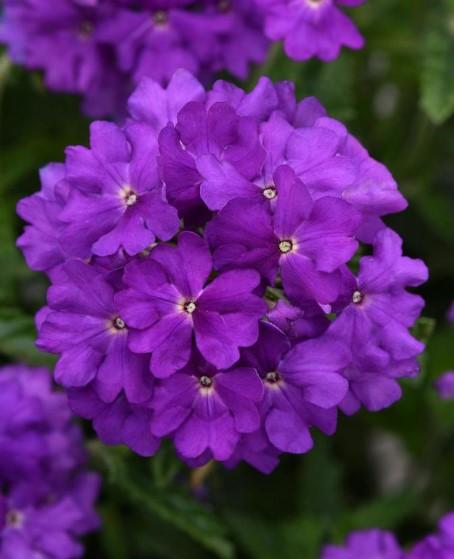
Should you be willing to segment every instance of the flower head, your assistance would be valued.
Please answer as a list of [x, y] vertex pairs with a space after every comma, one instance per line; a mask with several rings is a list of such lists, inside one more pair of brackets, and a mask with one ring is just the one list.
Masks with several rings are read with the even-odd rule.
[[240, 78], [247, 78], [251, 63], [260, 63], [265, 60], [269, 42], [263, 33], [263, 16], [252, 0], [204, 1], [199, 0], [159, 2], [103, 0], [61, 0], [57, 7], [44, 0], [6, 0], [0, 30], [0, 41], [7, 45], [12, 60], [30, 70], [42, 71], [47, 88], [57, 91], [80, 94], [84, 97], [83, 111], [91, 116], [116, 115], [122, 116], [127, 96], [143, 77], [151, 78], [164, 85], [168, 83], [177, 69], [183, 68], [208, 80], [216, 72], [226, 70]]
[[0, 557], [63, 557], [74, 559], [82, 555], [83, 549], [78, 538], [100, 526], [93, 505], [99, 490], [99, 477], [85, 470], [86, 458], [81, 444], [82, 434], [73, 422], [64, 396], [51, 391], [49, 371], [42, 369], [30, 369], [24, 366], [9, 366], [0, 371], [0, 488]]
[[288, 0], [256, 0], [257, 4], [262, 7], [266, 16], [265, 32], [268, 37], [274, 40], [284, 40], [285, 50], [289, 57], [296, 60], [306, 60], [312, 57], [317, 57], [324, 61], [331, 61], [338, 57], [342, 46], [354, 49], [362, 48], [364, 41], [356, 27], [342, 10], [342, 6], [353, 7], [363, 4], [366, 0], [302, 0], [295, 2]]
[[444, 373], [436, 380], [435, 385], [437, 391], [439, 395], [443, 399], [454, 399], [454, 371], [448, 371]]
[[129, 332], [128, 324], [120, 313], [114, 301], [115, 289], [106, 280], [100, 271], [78, 260], [69, 260], [63, 267], [57, 280], [48, 291], [48, 307], [42, 310], [38, 317], [39, 335], [37, 343], [41, 349], [61, 354], [55, 370], [55, 379], [65, 387], [83, 387], [94, 381], [100, 397], [107, 402], [114, 401], [123, 389], [130, 401], [134, 403], [147, 400], [151, 395], [153, 383], [147, 368], [147, 361], [140, 355], [131, 353], [127, 344]]
[[174, 375], [161, 383], [155, 394], [152, 406], [155, 411], [151, 423], [151, 430], [154, 435], [160, 437], [171, 434], [177, 450], [185, 459], [196, 459], [203, 455], [205, 460], [210, 457], [223, 461], [231, 458], [242, 433], [254, 433], [260, 426], [261, 418], [257, 407], [262, 398], [263, 392], [262, 384], [255, 370], [250, 368], [237, 368], [227, 371], [203, 371], [198, 367], [187, 366], [185, 371]]
[[94, 123], [91, 128], [91, 150], [81, 147], [67, 148], [66, 181], [72, 188], [68, 202], [60, 215], [61, 219], [68, 223], [63, 239], [64, 244], [72, 248], [72, 253], [84, 259], [91, 255], [104, 256], [115, 254], [120, 248], [130, 255], [135, 255], [154, 243], [157, 237], [166, 241], [174, 236], [179, 227], [179, 220], [175, 209], [166, 202], [161, 181], [157, 175], [157, 170], [153, 163], [156, 157], [157, 146], [154, 138], [139, 126], [130, 126], [126, 133], [113, 124], [105, 123]]
[[277, 193], [274, 212], [264, 202], [247, 201], [240, 198], [231, 201], [213, 220], [207, 228], [207, 237], [213, 249], [216, 266], [221, 269], [247, 266], [256, 268], [267, 280], [273, 282], [279, 272], [286, 293], [291, 299], [314, 300], [323, 304], [333, 302], [338, 297], [339, 275], [338, 269], [352, 257], [358, 245], [354, 237], [360, 218], [355, 209], [342, 200], [327, 196], [314, 202], [309, 192], [290, 167], [280, 166], [274, 176]]
[[329, 545], [325, 547], [321, 555], [321, 559], [361, 559], [366, 557], [369, 559], [404, 559], [405, 556], [397, 541], [392, 533], [376, 529], [371, 529], [358, 532], [353, 532], [347, 538], [344, 546], [339, 546]]
[[[29, 224], [18, 242], [31, 266], [49, 274], [48, 306], [37, 314], [39, 348], [59, 355], [54, 377], [68, 391], [73, 411], [91, 420], [100, 438], [108, 444], [125, 444], [141, 455], [152, 456], [163, 438], [172, 438], [179, 456], [192, 467], [214, 459], [233, 467], [242, 459], [264, 472], [271, 472], [283, 452], [303, 453], [312, 449], [314, 428], [333, 435], [339, 410], [351, 416], [362, 407], [376, 412], [395, 403], [402, 395], [399, 378], [418, 374], [418, 357], [425, 346], [408, 332], [422, 311], [423, 299], [409, 291], [427, 280], [425, 264], [402, 255], [402, 240], [382, 220], [387, 214], [403, 210], [407, 205], [389, 171], [375, 161], [341, 123], [329, 117], [316, 98], [297, 101], [292, 83], [274, 84], [265, 77], [248, 93], [229, 83], [219, 81], [209, 92], [189, 73], [180, 69], [166, 87], [146, 78], [129, 100], [129, 117], [122, 126], [100, 122], [91, 125], [91, 148], [68, 147], [65, 164], [51, 165], [42, 172], [42, 191], [19, 203], [18, 212]], [[147, 4], [152, 9], [183, 10], [189, 3]]]
[[179, 235], [177, 247], [163, 245], [155, 248], [145, 262], [132, 263], [126, 268], [124, 281], [128, 289], [119, 293], [116, 299], [121, 312], [133, 329], [131, 333], [130, 348], [137, 353], [152, 353], [151, 370], [157, 377], [166, 377], [180, 369], [188, 362], [191, 354], [193, 338], [197, 347], [207, 361], [220, 368], [230, 368], [239, 358], [239, 348], [251, 345], [256, 341], [258, 334], [258, 320], [267, 312], [266, 304], [253, 292], [259, 283], [259, 275], [253, 270], [233, 270], [220, 275], [210, 283], [206, 284], [212, 269], [212, 259], [207, 246], [203, 239], [191, 232], [184, 232]]
[[408, 554], [408, 559], [450, 559], [454, 554], [454, 513], [447, 513], [439, 522], [437, 532], [427, 537], [413, 547]]
[[264, 423], [264, 429], [270, 444], [281, 452], [301, 453], [309, 451], [313, 443], [309, 428], [315, 426], [328, 433], [335, 431], [336, 419], [336, 407], [345, 396], [347, 384], [341, 374], [341, 370], [349, 360], [348, 348], [334, 340], [322, 337], [292, 346], [288, 338], [277, 328], [267, 323], [262, 323], [259, 341], [253, 347], [242, 351], [242, 363], [256, 368], [262, 380], [265, 393], [261, 407]]

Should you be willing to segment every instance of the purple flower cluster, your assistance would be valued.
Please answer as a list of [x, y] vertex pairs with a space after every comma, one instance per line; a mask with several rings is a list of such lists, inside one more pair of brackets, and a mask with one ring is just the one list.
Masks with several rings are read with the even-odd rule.
[[73, 422], [64, 396], [51, 391], [49, 370], [41, 369], [30, 369], [24, 366], [8, 366], [0, 369], [0, 558], [5, 559], [31, 558], [66, 559], [77, 558], [83, 556], [83, 548], [79, 541], [80, 537], [98, 527], [99, 520], [94, 510], [94, 503], [99, 490], [99, 478], [85, 469], [86, 460], [82, 445], [82, 433]]
[[286, 54], [292, 59], [300, 61], [316, 57], [326, 62], [336, 59], [339, 55], [340, 49], [344, 46], [353, 49], [359, 49], [363, 47], [364, 41], [356, 26], [341, 9], [345, 7], [354, 7], [364, 4], [367, 0], [255, 0], [258, 6], [262, 8], [265, 18], [265, 35], [272, 40], [283, 40]]
[[447, 371], [440, 376], [435, 382], [435, 387], [440, 398], [448, 400], [454, 399], [454, 371]]
[[321, 559], [442, 559], [454, 559], [454, 513], [449, 513], [440, 520], [437, 532], [425, 538], [407, 551], [401, 547], [392, 533], [375, 529], [351, 533], [343, 546], [327, 545], [321, 555]]
[[42, 71], [46, 85], [52, 90], [84, 95], [84, 111], [91, 116], [121, 114], [127, 96], [143, 77], [151, 78], [166, 86], [176, 69], [184, 68], [206, 81], [219, 71], [228, 71], [237, 78], [246, 79], [251, 63], [262, 63], [266, 57], [270, 40], [284, 40], [286, 53], [297, 61], [317, 57], [325, 61], [336, 59], [341, 47], [362, 48], [363, 40], [355, 26], [339, 7], [359, 5], [366, 0], [91, 0], [61, 0], [57, 3], [46, 0], [5, 0], [3, 19], [0, 28], [0, 41], [8, 46], [9, 54], [13, 61], [29, 69]]
[[227, 70], [239, 78], [247, 77], [250, 64], [264, 62], [269, 42], [263, 34], [262, 18], [251, 0], [58, 0], [5, 0], [3, 20], [0, 30], [0, 41], [7, 45], [13, 61], [29, 69], [42, 71], [46, 85], [52, 90], [84, 95], [84, 111], [91, 116], [115, 114], [122, 111], [128, 94], [144, 75], [166, 84], [177, 68], [185, 68], [203, 78], [210, 78], [216, 71]]
[[407, 559], [454, 559], [454, 511], [443, 517], [439, 522], [437, 532], [425, 538], [411, 549], [407, 555]]
[[402, 549], [392, 533], [376, 529], [371, 529], [350, 533], [346, 540], [345, 545], [341, 546], [329, 545], [324, 548], [321, 555], [321, 559], [404, 559], [404, 554]]
[[383, 224], [382, 217], [407, 207], [388, 169], [374, 160], [341, 123], [329, 117], [314, 97], [296, 102], [292, 83], [273, 84], [264, 77], [250, 94], [224, 81], [207, 92], [191, 74], [179, 70], [165, 89], [152, 80], [144, 80], [129, 101], [129, 118], [123, 127], [97, 121], [91, 127], [91, 148], [69, 147], [63, 164], [52, 164], [41, 171], [42, 191], [19, 202], [18, 214], [29, 223], [18, 242], [30, 267], [47, 273], [52, 283], [48, 293], [48, 306], [38, 314], [39, 348], [59, 355], [55, 379], [68, 390], [73, 410], [91, 420], [102, 441], [112, 444], [124, 443], [142, 455], [153, 455], [163, 437], [171, 437], [180, 456], [191, 465], [216, 459], [231, 467], [243, 459], [265, 472], [272, 470], [282, 452], [303, 453], [312, 448], [312, 428], [334, 434], [338, 410], [351, 415], [363, 407], [373, 412], [387, 407], [401, 398], [399, 378], [416, 374], [423, 345], [408, 332], [423, 308], [423, 299], [407, 290], [427, 280], [425, 264], [402, 255], [401, 238]]

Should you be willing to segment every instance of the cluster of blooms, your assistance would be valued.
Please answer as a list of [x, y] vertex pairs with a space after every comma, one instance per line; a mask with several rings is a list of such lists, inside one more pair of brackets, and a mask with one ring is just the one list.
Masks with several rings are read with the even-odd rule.
[[446, 317], [448, 321], [448, 322], [451, 326], [454, 325], [454, 300], [450, 305], [447, 312]]
[[286, 54], [291, 58], [298, 61], [306, 60], [316, 57], [326, 62], [336, 59], [339, 55], [340, 49], [344, 46], [353, 49], [361, 49], [365, 41], [354, 24], [340, 8], [345, 7], [354, 7], [364, 4], [367, 0], [304, 0], [300, 1], [288, 0], [255, 0], [264, 17], [264, 28], [266, 36], [272, 40], [283, 40]]
[[440, 397], [447, 400], [454, 399], [454, 371], [447, 371], [438, 378], [435, 383], [435, 387]]
[[263, 34], [262, 19], [253, 4], [253, 0], [60, 0], [56, 3], [49, 0], [5, 0], [3, 28], [0, 34], [0, 40], [7, 44], [13, 61], [30, 69], [43, 71], [46, 85], [52, 90], [84, 94], [84, 111], [92, 117], [122, 112], [128, 94], [144, 75], [166, 84], [176, 69], [185, 68], [202, 77], [209, 77], [215, 72], [227, 70], [239, 78], [246, 78], [250, 62], [261, 63], [266, 57], [268, 42]]
[[82, 445], [82, 433], [73, 422], [64, 395], [52, 392], [50, 384], [51, 374], [45, 369], [31, 369], [24, 366], [8, 366], [0, 369], [0, 559], [71, 559], [81, 557], [84, 552], [78, 538], [98, 527], [99, 521], [94, 509], [94, 504], [99, 488], [99, 478], [85, 469], [85, 457]]
[[362, 406], [371, 411], [381, 410], [401, 398], [398, 378], [416, 374], [423, 345], [408, 333], [423, 307], [423, 300], [405, 289], [425, 282], [428, 271], [421, 261], [402, 256], [400, 237], [384, 225], [381, 216], [403, 210], [407, 205], [388, 170], [373, 159], [341, 123], [329, 117], [314, 97], [297, 102], [291, 82], [274, 84], [264, 77], [250, 94], [226, 82], [218, 82], [208, 93], [191, 74], [178, 70], [167, 88], [145, 79], [129, 100], [130, 117], [122, 128], [102, 121], [91, 125], [91, 147], [68, 147], [65, 164], [52, 164], [42, 170], [42, 191], [19, 202], [18, 213], [29, 224], [18, 242], [30, 267], [47, 273], [51, 279], [47, 306], [38, 314], [39, 348], [61, 355], [55, 370], [56, 381], [67, 388], [73, 410], [92, 421], [101, 439], [109, 444], [124, 443], [142, 455], [153, 455], [163, 437], [171, 437], [180, 456], [191, 465], [214, 459], [232, 466], [243, 459], [265, 472], [273, 469], [281, 452], [304, 453], [312, 447], [311, 427], [334, 434], [338, 409], [352, 415]]
[[127, 96], [143, 76], [150, 77], [165, 85], [177, 68], [184, 68], [206, 80], [216, 72], [226, 70], [240, 78], [246, 78], [250, 64], [263, 62], [267, 54], [269, 39], [285, 38], [287, 54], [299, 60], [316, 56], [328, 61], [336, 58], [342, 45], [358, 49], [362, 44], [361, 36], [347, 17], [337, 8], [335, 4], [356, 5], [363, 0], [304, 0], [300, 2], [280, 0], [60, 0], [56, 3], [49, 0], [5, 0], [3, 20], [0, 30], [0, 41], [8, 45], [12, 60], [30, 69], [43, 71], [46, 85], [52, 90], [84, 95], [84, 111], [92, 116], [121, 113]]
[[[447, 400], [454, 399], [454, 370], [448, 370], [438, 377], [434, 383], [435, 388], [440, 398]], [[448, 309], [446, 316], [448, 323], [451, 327], [454, 325], [454, 302], [452, 302]]]
[[321, 559], [436, 559], [454, 559], [454, 513], [449, 513], [440, 520], [437, 532], [425, 538], [407, 551], [401, 547], [392, 533], [375, 529], [357, 532], [349, 535], [344, 546], [326, 546], [321, 555]]

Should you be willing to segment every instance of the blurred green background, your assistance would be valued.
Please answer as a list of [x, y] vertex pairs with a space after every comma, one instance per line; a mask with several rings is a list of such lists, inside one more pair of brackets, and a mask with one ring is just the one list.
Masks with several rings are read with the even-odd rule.
[[[454, 75], [454, 0], [372, 0], [353, 13], [368, 42], [363, 52], [344, 52], [337, 62], [327, 65], [315, 61], [302, 65], [287, 60], [278, 46], [272, 50], [265, 66], [255, 70], [248, 87], [263, 73], [275, 79], [295, 80], [299, 96], [317, 95], [333, 116], [342, 119], [377, 159], [389, 166], [410, 204], [409, 210], [387, 221], [404, 237], [407, 254], [423, 258], [431, 270], [431, 279], [421, 290], [427, 301], [424, 319], [417, 326], [417, 335], [429, 342], [419, 378], [405, 383], [403, 400], [382, 414], [361, 413], [353, 418], [341, 417], [336, 437], [317, 436], [315, 450], [306, 456], [286, 457], [272, 476], [263, 476], [244, 464], [232, 472], [217, 466], [195, 473], [180, 465], [168, 446], [150, 461], [137, 458], [123, 448], [105, 449], [86, 428], [93, 465], [104, 473], [106, 479], [100, 505], [105, 529], [87, 541], [87, 559], [187, 559], [222, 558], [274, 559], [317, 558], [323, 542], [340, 540], [349, 530], [377, 526], [395, 530], [404, 545], [429, 532], [440, 515], [454, 506], [454, 404], [438, 400], [432, 386], [434, 378], [449, 368], [454, 370], [454, 328], [446, 321], [446, 312], [454, 296]], [[78, 99], [46, 93], [38, 76], [10, 66], [5, 56], [0, 58], [0, 361], [23, 361], [33, 364], [52, 363], [52, 359], [34, 350], [33, 314], [44, 302], [46, 278], [27, 269], [14, 244], [22, 226], [15, 214], [15, 205], [20, 198], [38, 189], [38, 168], [50, 161], [61, 161], [67, 144], [87, 143], [88, 121], [80, 115]]]

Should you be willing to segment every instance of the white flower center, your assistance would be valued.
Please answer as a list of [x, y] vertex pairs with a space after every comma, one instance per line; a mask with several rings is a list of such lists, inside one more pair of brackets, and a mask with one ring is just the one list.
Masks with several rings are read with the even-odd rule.
[[134, 193], [130, 193], [125, 199], [126, 204], [127, 206], [131, 206], [135, 204], [137, 201], [137, 195]]
[[361, 292], [357, 290], [353, 293], [352, 300], [352, 302], [355, 304], [359, 304], [362, 302], [363, 298], [363, 296]]
[[205, 375], [201, 377], [200, 377], [199, 381], [200, 385], [204, 388], [210, 388], [213, 384], [213, 380], [209, 377]]
[[218, 3], [218, 10], [222, 12], [226, 12], [230, 10], [231, 6], [230, 0], [220, 0]]
[[127, 207], [130, 207], [136, 204], [138, 200], [139, 196], [138, 195], [129, 185], [125, 185], [121, 190], [120, 192], [120, 196]]
[[163, 26], [167, 24], [168, 22], [168, 17], [167, 13], [163, 10], [159, 10], [154, 13], [152, 18], [153, 22], [156, 26]]
[[6, 524], [11, 527], [16, 528], [20, 528], [23, 524], [24, 520], [24, 516], [22, 512], [15, 510], [11, 510], [7, 512], [6, 517]]
[[288, 240], [283, 240], [279, 242], [279, 249], [281, 253], [285, 254], [291, 252], [293, 249], [293, 245], [292, 241]]
[[263, 196], [269, 200], [275, 199], [277, 196], [277, 192], [275, 187], [273, 186], [269, 186], [263, 190]]
[[186, 302], [183, 306], [184, 311], [189, 314], [191, 314], [195, 311], [197, 307], [195, 303], [192, 301], [188, 301], [190, 302]]
[[326, 0], [306, 0], [306, 2], [309, 6], [310, 7], [315, 9], [321, 6], [325, 1]]
[[279, 383], [281, 381], [281, 377], [279, 373], [274, 371], [272, 372], [268, 372], [265, 377], [266, 383], [271, 385], [275, 385]]
[[82, 40], [86, 40], [90, 38], [93, 32], [93, 24], [89, 21], [84, 21], [80, 24], [79, 29], [79, 36]]
[[118, 330], [122, 330], [126, 328], [126, 324], [124, 320], [120, 317], [116, 317], [113, 322], [114, 327]]

